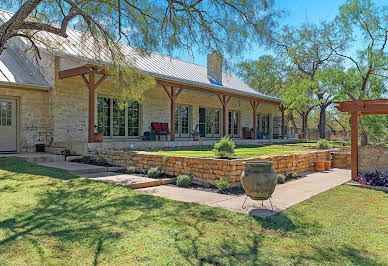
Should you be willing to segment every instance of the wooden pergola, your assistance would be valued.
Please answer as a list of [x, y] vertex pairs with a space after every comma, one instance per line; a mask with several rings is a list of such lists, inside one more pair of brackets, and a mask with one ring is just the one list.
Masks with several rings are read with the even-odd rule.
[[[183, 90], [187, 90], [203, 92], [215, 95], [218, 97], [222, 106], [222, 137], [227, 135], [226, 119], [227, 117], [227, 107], [232, 97], [241, 99], [248, 100], [252, 108], [253, 128], [253, 134], [252, 138], [256, 139], [257, 134], [256, 130], [257, 120], [257, 108], [260, 102], [264, 102], [279, 105], [279, 102], [261, 98], [249, 95], [241, 94], [235, 92], [223, 91], [195, 85], [188, 83], [172, 81], [165, 79], [155, 78], [157, 84], [163, 87], [170, 100], [170, 140], [175, 141], [175, 112], [176, 100]], [[83, 66], [60, 71], [59, 72], [59, 79], [72, 78], [70, 77], [80, 76], [88, 88], [89, 90], [89, 108], [88, 113], [89, 117], [88, 121], [89, 125], [88, 130], [88, 143], [95, 142], [94, 135], [94, 119], [95, 105], [94, 101], [96, 88], [107, 78], [108, 74], [105, 69], [95, 66]], [[282, 116], [282, 134], [284, 139], [284, 116]], [[96, 75], [102, 76], [96, 83]]]
[[349, 113], [351, 116], [351, 169], [352, 167], [351, 174], [353, 180], [358, 174], [358, 130], [360, 118], [360, 115], [381, 114], [388, 114], [388, 99], [382, 99], [380, 100], [356, 100], [352, 101], [336, 102], [337, 106], [334, 106], [340, 111]]

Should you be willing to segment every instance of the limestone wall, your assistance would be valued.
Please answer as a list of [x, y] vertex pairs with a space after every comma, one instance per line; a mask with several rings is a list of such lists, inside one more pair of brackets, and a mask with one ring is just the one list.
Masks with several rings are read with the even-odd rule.
[[[9, 97], [17, 100], [17, 105], [18, 111], [17, 115], [20, 119], [16, 118], [19, 120], [18, 133], [19, 131], [18, 140], [18, 149], [23, 152], [28, 151], [34, 151], [36, 142], [49, 144], [47, 143], [51, 141], [52, 126], [51, 128], [51, 110], [50, 108], [51, 96], [49, 91], [40, 90], [22, 89], [10, 87], [0, 86], [0, 98], [5, 97]], [[47, 140], [46, 137], [46, 133], [47, 131]]]
[[387, 170], [388, 172], [388, 147], [376, 146], [360, 146], [359, 149], [359, 172], [366, 172], [380, 170]]
[[301, 154], [277, 156], [265, 156], [253, 158], [239, 159], [231, 160], [207, 158], [198, 158], [179, 156], [168, 156], [155, 154], [144, 152], [140, 152], [108, 151], [104, 151], [94, 151], [89, 154], [93, 157], [104, 157], [108, 162], [122, 166], [135, 166], [139, 170], [147, 170], [153, 167], [162, 167], [167, 174], [175, 175], [186, 174], [191, 175], [194, 183], [201, 184], [214, 184], [217, 179], [222, 178], [227, 181], [232, 186], [236, 186], [240, 185], [240, 177], [244, 167], [242, 162], [251, 161], [274, 161], [274, 170], [278, 173], [290, 173], [294, 172], [299, 173], [313, 170], [313, 162], [319, 160], [330, 160], [330, 151], [317, 151]]

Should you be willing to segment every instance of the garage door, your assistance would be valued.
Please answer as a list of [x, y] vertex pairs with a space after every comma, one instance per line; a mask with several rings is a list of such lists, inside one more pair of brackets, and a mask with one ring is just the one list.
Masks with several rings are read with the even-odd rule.
[[16, 100], [4, 99], [0, 98], [0, 152], [9, 152], [16, 151], [17, 147], [16, 143], [17, 141], [17, 134], [16, 111]]

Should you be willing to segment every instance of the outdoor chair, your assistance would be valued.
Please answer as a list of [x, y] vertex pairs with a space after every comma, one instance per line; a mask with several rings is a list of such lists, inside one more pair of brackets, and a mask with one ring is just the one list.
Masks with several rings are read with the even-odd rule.
[[245, 139], [250, 139], [252, 138], [252, 134], [251, 129], [247, 127], [243, 127], [242, 130], [244, 140]]
[[152, 122], [151, 125], [152, 130], [154, 131], [155, 135], [157, 135], [159, 140], [161, 135], [166, 135], [166, 139], [167, 139], [167, 135], [170, 134], [168, 127], [168, 123], [166, 123]]

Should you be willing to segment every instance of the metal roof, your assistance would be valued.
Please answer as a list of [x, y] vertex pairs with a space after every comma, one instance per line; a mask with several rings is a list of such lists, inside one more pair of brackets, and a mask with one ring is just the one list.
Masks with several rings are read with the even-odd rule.
[[[228, 73], [223, 72], [222, 77], [222, 85], [218, 85], [211, 82], [207, 75], [207, 67], [167, 56], [151, 52], [144, 55], [140, 55], [135, 48], [128, 45], [122, 44], [122, 50], [128, 60], [132, 62], [135, 67], [155, 77], [201, 86], [217, 90], [232, 92], [268, 100], [281, 103], [282, 99], [276, 97], [268, 96], [258, 92], [233, 75]], [[101, 44], [96, 44], [95, 40], [91, 35], [72, 29], [67, 29], [68, 37], [64, 38], [47, 32], [40, 32], [36, 34], [43, 42], [37, 44], [39, 48], [45, 51], [52, 51], [63, 56], [68, 56], [77, 59], [98, 62], [110, 62], [109, 53]], [[0, 20], [7, 21], [13, 14], [11, 12], [0, 10]], [[27, 43], [27, 40], [20, 40]]]

